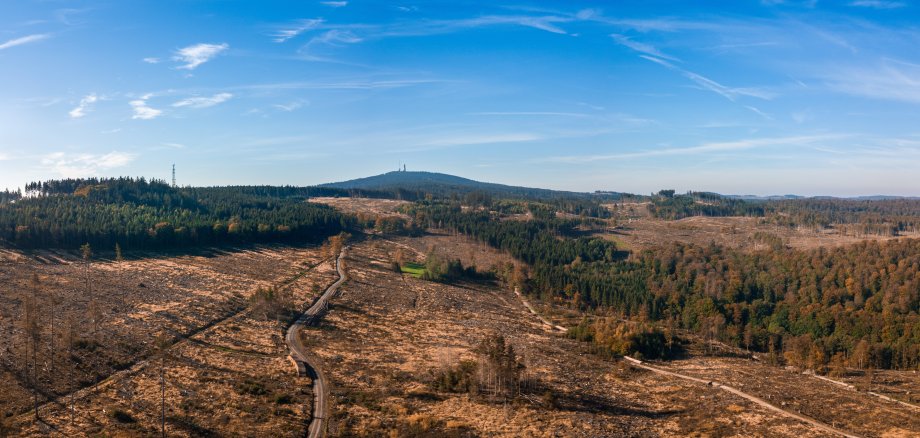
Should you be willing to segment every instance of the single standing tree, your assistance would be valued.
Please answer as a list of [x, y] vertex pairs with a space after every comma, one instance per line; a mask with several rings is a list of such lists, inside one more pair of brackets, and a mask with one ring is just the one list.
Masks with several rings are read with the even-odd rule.
[[165, 404], [166, 396], [166, 361], [168, 354], [168, 350], [171, 344], [169, 336], [163, 331], [157, 338], [155, 343], [160, 361], [160, 378], [161, 400], [161, 434], [163, 438], [166, 438], [166, 408]]

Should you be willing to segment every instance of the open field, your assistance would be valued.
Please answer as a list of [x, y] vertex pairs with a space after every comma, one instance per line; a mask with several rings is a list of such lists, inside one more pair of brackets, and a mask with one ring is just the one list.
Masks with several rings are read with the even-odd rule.
[[354, 214], [361, 213], [371, 215], [397, 215], [396, 210], [401, 206], [410, 203], [405, 201], [386, 199], [360, 198], [313, 197], [308, 201], [312, 202], [329, 205], [343, 212]]
[[410, 275], [416, 278], [420, 278], [424, 275], [425, 271], [424, 265], [418, 263], [410, 262], [404, 262], [400, 267], [401, 271]]
[[[168, 334], [172, 344], [166, 352], [166, 421], [170, 436], [236, 435], [287, 436], [293, 430], [305, 430], [312, 398], [309, 379], [295, 377], [281, 336], [282, 322], [266, 317], [265, 309], [248, 300], [257, 288], [275, 287], [290, 291], [292, 301], [304, 303], [334, 279], [332, 267], [319, 248], [257, 247], [234, 251], [213, 251], [197, 255], [155, 258], [137, 258], [119, 263], [107, 261], [92, 263], [88, 269], [92, 291], [91, 300], [84, 291], [83, 263], [68, 253], [19, 254], [5, 257], [0, 273], [3, 277], [2, 306], [3, 356], [0, 408], [13, 428], [28, 436], [42, 430], [57, 430], [68, 436], [105, 432], [115, 437], [157, 434], [160, 422], [160, 360], [153, 358], [157, 335]], [[41, 416], [47, 424], [36, 428], [27, 410], [31, 407], [28, 374], [30, 361], [24, 359], [24, 337], [16, 325], [27, 280], [33, 271], [40, 275], [43, 291], [57, 292], [55, 354], [47, 353], [51, 343], [50, 327], [45, 323], [38, 353]], [[67, 359], [67, 331], [72, 320], [77, 347], [73, 353], [79, 363], [75, 369]], [[92, 325], [85, 317], [92, 301], [102, 308], [97, 337], [92, 335]], [[78, 386], [85, 387], [74, 396], [75, 416], [71, 425], [68, 393]], [[102, 379], [94, 388], [91, 382]]]
[[[625, 250], [637, 251], [672, 242], [691, 243], [699, 245], [706, 245], [712, 242], [725, 247], [752, 250], [770, 249], [770, 245], [766, 240], [755, 235], [759, 234], [779, 238], [784, 245], [798, 249], [807, 249], [848, 245], [866, 240], [890, 240], [898, 237], [868, 235], [864, 236], [843, 235], [832, 229], [818, 231], [808, 228], [791, 228], [770, 224], [761, 223], [762, 218], [748, 217], [693, 217], [672, 221], [657, 219], [650, 216], [644, 203], [628, 203], [620, 209], [617, 228], [594, 234], [616, 242]], [[906, 234], [900, 237], [920, 237], [920, 234]]]
[[[481, 284], [449, 285], [426, 282], [389, 270], [392, 254], [403, 245], [425, 246], [424, 239], [372, 240], [353, 245], [348, 255], [349, 279], [321, 326], [304, 331], [304, 340], [319, 356], [330, 382], [333, 399], [329, 430], [332, 436], [429, 433], [462, 436], [822, 436], [824, 432], [739, 397], [702, 384], [661, 376], [631, 366], [628, 362], [606, 360], [587, 352], [586, 345], [556, 335], [528, 312], [512, 292]], [[661, 366], [734, 385], [823, 422], [864, 436], [909, 436], [920, 428], [909, 410], [867, 398], [866, 394], [842, 393], [832, 384], [749, 360], [709, 357], [690, 347], [690, 357]], [[462, 359], [475, 359], [474, 345], [494, 332], [504, 334], [526, 364], [526, 374], [539, 389], [511, 403], [496, 402], [487, 396], [434, 390], [430, 379], [440, 369]], [[475, 252], [477, 244], [455, 243]]]

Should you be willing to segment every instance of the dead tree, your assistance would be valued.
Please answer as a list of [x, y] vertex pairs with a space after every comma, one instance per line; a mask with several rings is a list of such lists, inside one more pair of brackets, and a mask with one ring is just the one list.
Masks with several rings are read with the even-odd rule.
[[[31, 289], [31, 296], [24, 299], [23, 314], [23, 328], [26, 335], [26, 342], [31, 344], [31, 380], [30, 384], [33, 394], [33, 402], [35, 421], [39, 421], [38, 400], [37, 351], [40, 340], [40, 327], [38, 315], [38, 304], [37, 299], [40, 286], [40, 281], [37, 273], [33, 273], [30, 283]], [[28, 346], [25, 354], [28, 354]]]
[[161, 434], [163, 438], [166, 438], [166, 362], [168, 354], [168, 350], [171, 344], [169, 336], [164, 332], [156, 338], [156, 342], [157, 354], [159, 355], [160, 363], [159, 373], [160, 377], [161, 403]]
[[56, 353], [55, 344], [56, 337], [55, 332], [56, 306], [58, 303], [59, 298], [53, 288], [49, 288], [47, 294], [49, 309], [49, 315], [50, 335], [48, 347], [48, 351], [50, 362], [50, 375], [53, 376], [55, 369], [55, 357]]

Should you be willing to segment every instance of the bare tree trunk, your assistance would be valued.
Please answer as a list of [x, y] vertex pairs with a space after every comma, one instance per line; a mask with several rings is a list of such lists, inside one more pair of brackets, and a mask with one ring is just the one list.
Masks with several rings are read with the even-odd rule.
[[161, 359], [160, 379], [161, 393], [161, 436], [164, 438], [166, 437], [166, 432], [165, 428], [166, 424], [165, 407], [165, 351]]
[[32, 340], [32, 378], [34, 410], [35, 420], [38, 421], [39, 417], [38, 389], [37, 368], [37, 343], [35, 337]]

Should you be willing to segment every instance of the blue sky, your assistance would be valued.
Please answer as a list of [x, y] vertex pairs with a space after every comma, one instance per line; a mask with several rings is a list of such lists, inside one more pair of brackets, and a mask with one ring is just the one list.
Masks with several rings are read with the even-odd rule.
[[538, 2], [530, 3], [311, 1], [41, 1], [0, 2], [0, 187], [18, 187], [31, 180], [65, 177], [130, 175], [167, 179], [173, 162], [182, 185], [269, 184], [309, 185], [383, 173], [405, 162], [410, 170], [438, 171], [492, 182], [582, 191], [611, 190], [645, 193], [667, 188], [739, 194], [920, 195], [920, 5], [894, 0], [693, 2]]

